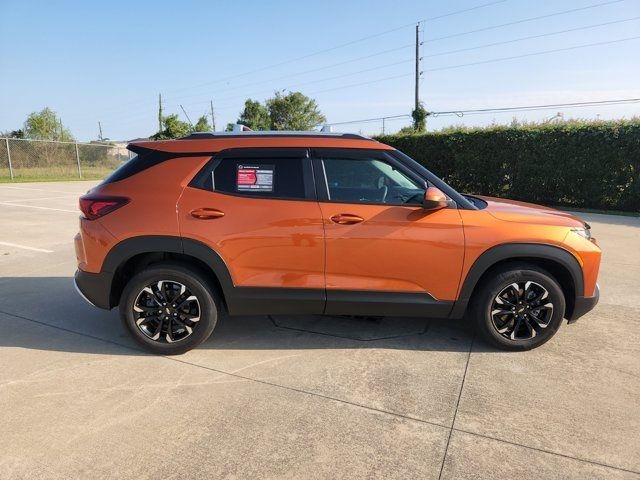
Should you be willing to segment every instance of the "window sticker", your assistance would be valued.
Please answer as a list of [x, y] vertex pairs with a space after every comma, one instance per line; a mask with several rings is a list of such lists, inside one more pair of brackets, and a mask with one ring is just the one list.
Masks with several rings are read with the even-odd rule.
[[261, 192], [273, 192], [274, 176], [275, 165], [238, 165], [237, 170], [237, 191], [242, 192], [254, 191]]

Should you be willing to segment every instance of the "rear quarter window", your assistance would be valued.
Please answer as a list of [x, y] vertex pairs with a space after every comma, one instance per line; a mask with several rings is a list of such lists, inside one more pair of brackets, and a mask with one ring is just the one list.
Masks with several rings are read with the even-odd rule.
[[102, 184], [107, 184], [116, 182], [125, 179], [176, 156], [176, 154], [169, 154], [165, 152], [152, 151], [148, 151], [139, 154], [123, 162], [118, 168], [105, 178]]
[[174, 152], [167, 152], [151, 150], [142, 151], [132, 158], [124, 162], [101, 183], [106, 184], [116, 182], [130, 177], [166, 161], [176, 158], [191, 157], [210, 157], [213, 153], [201, 152], [190, 152], [186, 153]]

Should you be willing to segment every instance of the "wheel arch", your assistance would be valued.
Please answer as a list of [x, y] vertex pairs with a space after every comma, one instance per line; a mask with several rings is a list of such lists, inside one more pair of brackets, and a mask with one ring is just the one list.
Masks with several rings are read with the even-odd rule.
[[224, 261], [217, 252], [208, 246], [196, 240], [174, 236], [139, 236], [123, 240], [113, 247], [103, 262], [102, 272], [111, 272], [112, 277], [109, 295], [109, 303], [111, 308], [119, 304], [121, 294], [128, 279], [135, 272], [139, 271], [149, 265], [164, 261], [178, 262], [199, 269], [210, 281], [211, 286], [220, 297], [227, 308], [227, 299], [232, 294], [233, 284], [230, 273]]
[[573, 254], [560, 247], [546, 244], [522, 243], [511, 243], [494, 246], [480, 255], [471, 267], [463, 281], [458, 298], [455, 302], [450, 315], [451, 318], [462, 318], [471, 299], [473, 294], [485, 275], [489, 275], [494, 270], [510, 263], [528, 263], [542, 268], [550, 273], [559, 283], [565, 296], [566, 304], [565, 317], [570, 318], [574, 308], [576, 296], [581, 295], [584, 290], [584, 281], [582, 269], [578, 261]]

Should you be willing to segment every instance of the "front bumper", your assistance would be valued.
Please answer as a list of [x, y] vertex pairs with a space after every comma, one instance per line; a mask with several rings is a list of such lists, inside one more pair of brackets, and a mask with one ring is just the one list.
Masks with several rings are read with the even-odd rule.
[[81, 270], [77, 270], [74, 277], [74, 282], [76, 289], [84, 299], [93, 305], [107, 310], [111, 308], [110, 294], [113, 274], [109, 272], [93, 273], [86, 272]]
[[568, 323], [573, 323], [581, 317], [590, 311], [595, 307], [599, 300], [600, 292], [599, 287], [596, 283], [595, 295], [592, 297], [584, 297], [580, 296], [576, 297], [574, 307], [572, 312], [568, 318]]

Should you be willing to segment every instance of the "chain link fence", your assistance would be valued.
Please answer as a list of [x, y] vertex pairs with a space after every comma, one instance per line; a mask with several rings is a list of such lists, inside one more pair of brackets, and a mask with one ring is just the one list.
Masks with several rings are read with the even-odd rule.
[[131, 153], [122, 145], [48, 141], [7, 138], [0, 138], [0, 182], [23, 181], [88, 179], [102, 179], [121, 164], [131, 158]]

